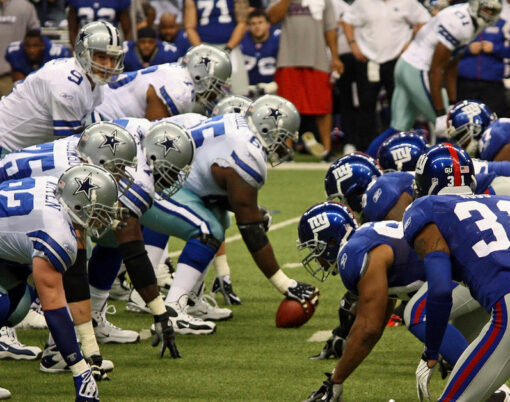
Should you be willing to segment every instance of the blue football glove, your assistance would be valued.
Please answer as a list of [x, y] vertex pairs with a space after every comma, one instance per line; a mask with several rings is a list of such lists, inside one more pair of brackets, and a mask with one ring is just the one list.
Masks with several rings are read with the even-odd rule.
[[99, 398], [97, 385], [92, 375], [90, 368], [88, 368], [76, 376], [73, 377], [76, 391], [76, 402], [99, 402]]

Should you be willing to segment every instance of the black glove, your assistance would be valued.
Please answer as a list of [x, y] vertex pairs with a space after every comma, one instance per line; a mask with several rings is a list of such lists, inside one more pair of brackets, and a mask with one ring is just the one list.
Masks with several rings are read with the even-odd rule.
[[228, 47], [230, 46], [226, 46], [222, 49], [229, 54], [232, 52], [232, 48]]
[[343, 395], [343, 384], [335, 383], [331, 381], [331, 373], [325, 373], [327, 380], [325, 380], [319, 389], [311, 394], [305, 401], [306, 402], [322, 401], [327, 402], [342, 402], [343, 400], [342, 393]]
[[332, 357], [337, 359], [341, 357], [345, 343], [345, 339], [334, 334], [326, 341], [326, 343], [319, 354], [309, 357], [313, 360], [318, 360], [327, 359]]
[[265, 232], [268, 232], [272, 223], [272, 216], [271, 211], [260, 205], [257, 206], [259, 210], [262, 215], [263, 227]]
[[105, 370], [101, 368], [103, 360], [102, 356], [100, 355], [93, 355], [88, 358], [86, 358], [86, 360], [90, 367], [92, 375], [96, 381], [105, 381], [110, 380], [110, 379]]
[[298, 301], [302, 304], [304, 309], [307, 310], [308, 308], [306, 301], [308, 300], [315, 307], [318, 303], [319, 290], [315, 286], [293, 280], [291, 286], [290, 285], [285, 293], [286, 296], [290, 298]]
[[447, 377], [451, 372], [453, 370], [453, 366], [448, 363], [445, 359], [441, 357], [439, 360], [439, 368], [441, 376], [441, 377], [443, 380], [447, 378]]
[[154, 323], [155, 329], [152, 345], [155, 348], [160, 342], [162, 343], [160, 353], [161, 358], [165, 355], [165, 350], [168, 348], [172, 358], [181, 358], [180, 354], [175, 343], [175, 334], [169, 317], [169, 313], [167, 312], [160, 315], [154, 316], [155, 324]]

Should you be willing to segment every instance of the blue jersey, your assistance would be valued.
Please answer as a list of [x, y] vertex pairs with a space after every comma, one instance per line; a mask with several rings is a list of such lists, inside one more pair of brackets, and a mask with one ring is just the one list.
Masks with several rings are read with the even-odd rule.
[[248, 72], [250, 85], [255, 85], [259, 83], [273, 82], [276, 69], [276, 60], [279, 47], [280, 34], [281, 30], [272, 28], [269, 37], [265, 42], [259, 43], [254, 42], [250, 33], [248, 31], [240, 44], [242, 53], [244, 54], [245, 67]]
[[480, 156], [482, 159], [491, 161], [504, 146], [510, 142], [510, 119], [503, 118], [493, 122], [483, 134], [479, 142], [479, 148]]
[[401, 195], [406, 192], [412, 196], [412, 188], [413, 174], [406, 172], [390, 172], [376, 178], [376, 180], [371, 182], [362, 198], [363, 216], [368, 221], [382, 221], [396, 203]]
[[75, 9], [78, 17], [79, 23], [81, 27], [92, 21], [101, 20], [107, 21], [116, 26], [118, 25], [120, 13], [124, 10], [128, 9], [131, 3], [131, 0], [103, 0], [99, 1], [91, 0], [68, 0], [69, 5]]
[[478, 195], [442, 195], [423, 197], [415, 201], [406, 211], [404, 215], [404, 235], [410, 245], [414, 245], [414, 239], [427, 224], [434, 223], [438, 228], [448, 245], [450, 251], [452, 267], [452, 278], [457, 281], [464, 281], [470, 289], [472, 295], [477, 300], [489, 311], [494, 303], [505, 294], [510, 293], [510, 197], [502, 196]]
[[147, 67], [167, 63], [176, 62], [180, 56], [177, 47], [173, 44], [157, 40], [156, 48], [152, 56], [147, 62], [143, 61], [142, 57], [137, 49], [135, 41], [124, 42], [124, 51], [125, 55], [124, 60], [124, 72], [136, 71]]
[[236, 25], [234, 14], [234, 0], [195, 0], [197, 12], [197, 31], [200, 37], [201, 41], [214, 44], [224, 44], [228, 42]]
[[190, 43], [186, 33], [182, 28], [177, 34], [173, 43], [177, 48], [178, 52], [179, 58], [184, 56], [184, 55], [188, 50], [191, 46], [191, 43]]
[[358, 283], [367, 268], [368, 262], [368, 253], [378, 245], [385, 244], [392, 248], [394, 255], [394, 262], [392, 267], [388, 272], [388, 296], [408, 300], [413, 293], [419, 289], [425, 280], [425, 273], [422, 260], [403, 238], [402, 222], [390, 221], [366, 223], [355, 231], [346, 244], [340, 251], [338, 257], [338, 267], [341, 278], [346, 288], [356, 293]]
[[42, 59], [40, 63], [35, 63], [29, 60], [25, 52], [22, 41], [12, 42], [8, 47], [5, 56], [5, 58], [11, 66], [11, 70], [20, 72], [27, 75], [43, 66], [48, 61], [59, 58], [67, 58], [72, 56], [71, 50], [64, 45], [52, 43], [47, 37], [42, 37], [44, 44], [44, 49]]
[[480, 173], [484, 174], [493, 173], [497, 176], [510, 177], [510, 161], [490, 161], [473, 158], [472, 160], [475, 171], [475, 174], [480, 174]]

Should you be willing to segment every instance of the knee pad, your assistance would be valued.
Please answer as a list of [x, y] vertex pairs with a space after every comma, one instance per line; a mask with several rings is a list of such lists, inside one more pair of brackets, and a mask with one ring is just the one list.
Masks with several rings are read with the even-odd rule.
[[9, 291], [10, 307], [10, 314], [5, 322], [7, 326], [13, 327], [23, 320], [27, 314], [29, 310], [32, 303], [32, 298], [30, 293], [29, 288], [26, 284], [22, 284]]
[[204, 271], [213, 259], [221, 243], [216, 239], [209, 235], [201, 235], [200, 237], [196, 237], [189, 239], [184, 248], [178, 261], [178, 263], [182, 263], [190, 266], [196, 269], [200, 272], [204, 272]]
[[155, 273], [146, 251], [144, 241], [140, 240], [136, 240], [125, 243], [119, 245], [118, 250], [125, 264], [127, 271], [134, 286], [137, 290], [157, 283]]
[[96, 245], [93, 250], [92, 255], [89, 261], [88, 269], [89, 281], [92, 286], [102, 290], [110, 290], [111, 287], [120, 269], [122, 259], [118, 250], [118, 249]]

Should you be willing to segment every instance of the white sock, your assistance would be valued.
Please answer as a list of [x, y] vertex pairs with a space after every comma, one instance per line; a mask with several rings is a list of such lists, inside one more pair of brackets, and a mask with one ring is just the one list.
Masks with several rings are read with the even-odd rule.
[[193, 288], [200, 279], [202, 275], [202, 273], [194, 268], [186, 264], [178, 263], [174, 279], [165, 301], [167, 303], [176, 302], [181, 296], [185, 294], [189, 294]]
[[155, 273], [157, 273], [157, 268], [164, 254], [165, 249], [150, 245], [145, 245], [145, 248]]
[[209, 265], [204, 271], [201, 275], [199, 280], [197, 281], [193, 287], [192, 291], [198, 296], [200, 296], [203, 291], [203, 287], [204, 281], [211, 265], [210, 263]]
[[223, 255], [218, 255], [214, 257], [213, 263], [216, 273], [216, 277], [222, 277], [226, 275], [230, 275], [230, 268], [227, 261], [227, 257], [226, 254], [221, 254]]
[[99, 289], [91, 285], [90, 284], [91, 306], [91, 310], [94, 311], [101, 311], [104, 306], [105, 305], [109, 295], [109, 291], [105, 290]]

